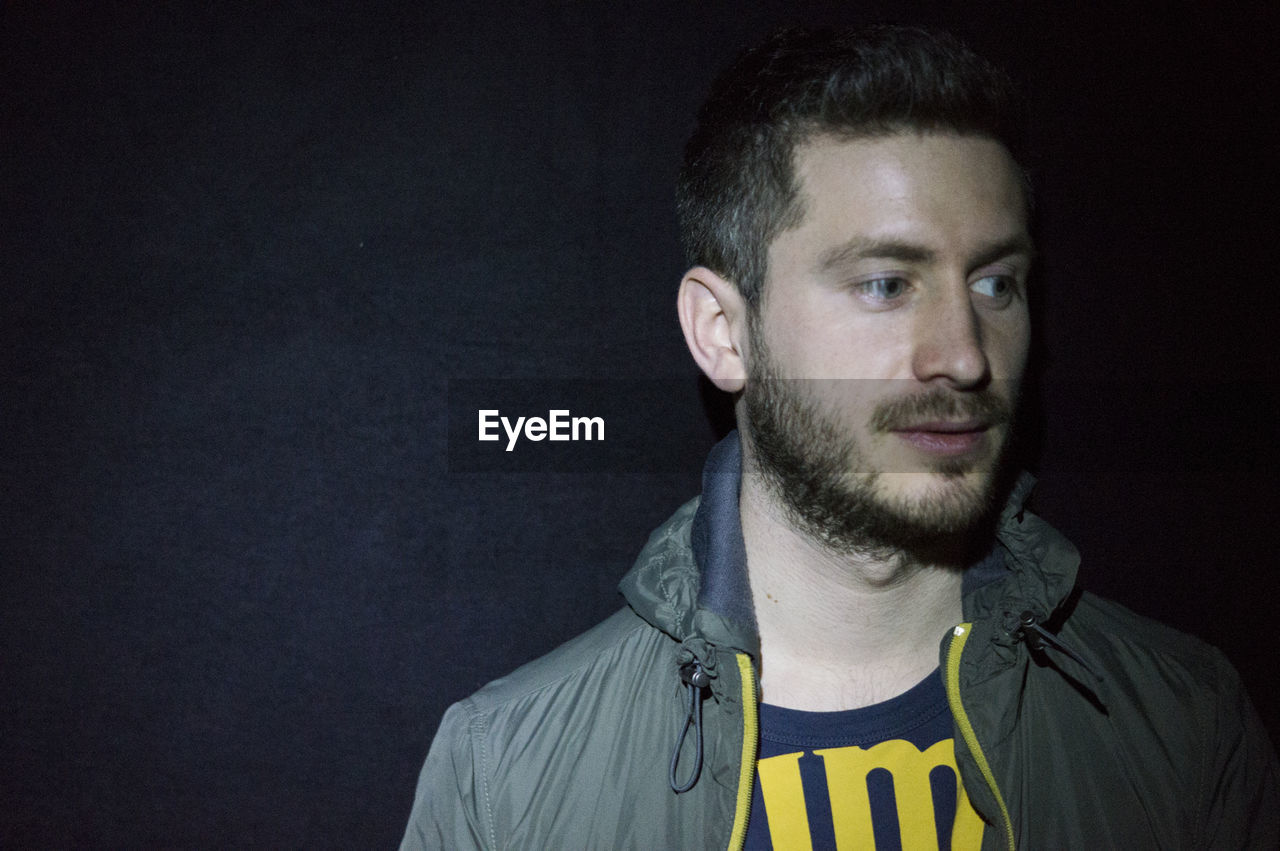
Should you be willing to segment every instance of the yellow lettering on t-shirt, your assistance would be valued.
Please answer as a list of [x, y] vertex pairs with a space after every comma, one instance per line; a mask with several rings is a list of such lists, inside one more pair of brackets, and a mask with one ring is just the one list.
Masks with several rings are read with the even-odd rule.
[[771, 840], [775, 851], [812, 851], [812, 846], [799, 763], [803, 751], [761, 759], [758, 764], [758, 772], [768, 817]]
[[[904, 849], [938, 849], [938, 832], [930, 773], [941, 766], [949, 769], [956, 778], [956, 817], [951, 829], [951, 849], [978, 849], [985, 826], [969, 801], [957, 774], [952, 739], [941, 740], [922, 752], [908, 741], [895, 739], [882, 742], [866, 749], [854, 746], [814, 750], [814, 754], [824, 760], [836, 844], [839, 849], [873, 849], [876, 843], [867, 780], [869, 774], [876, 769], [886, 769], [892, 775], [901, 844]], [[812, 847], [799, 762], [804, 753], [792, 753], [760, 760], [758, 766], [773, 848], [809, 851]]]

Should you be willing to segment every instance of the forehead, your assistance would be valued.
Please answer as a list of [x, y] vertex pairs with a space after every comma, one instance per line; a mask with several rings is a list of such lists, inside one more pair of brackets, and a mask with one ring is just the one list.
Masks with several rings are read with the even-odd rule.
[[796, 149], [795, 164], [803, 215], [795, 228], [778, 236], [773, 248], [819, 251], [827, 244], [858, 238], [905, 241], [941, 254], [959, 253], [1026, 234], [1026, 204], [1021, 172], [1003, 146], [990, 138], [952, 133], [905, 133], [849, 139], [819, 135]]

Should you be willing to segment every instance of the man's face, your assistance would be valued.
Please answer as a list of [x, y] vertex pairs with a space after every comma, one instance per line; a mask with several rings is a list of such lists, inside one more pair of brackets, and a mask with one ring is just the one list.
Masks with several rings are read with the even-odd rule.
[[745, 404], [750, 456], [793, 519], [835, 548], [850, 551], [923, 547], [969, 532], [997, 506], [999, 464], [1006, 448], [1029, 343], [1026, 284], [1032, 253], [1018, 168], [1000, 144], [984, 138], [943, 133], [904, 133], [852, 141], [820, 136], [795, 152], [804, 215], [800, 225], [779, 235], [769, 249], [769, 272], [758, 313], [752, 316]]

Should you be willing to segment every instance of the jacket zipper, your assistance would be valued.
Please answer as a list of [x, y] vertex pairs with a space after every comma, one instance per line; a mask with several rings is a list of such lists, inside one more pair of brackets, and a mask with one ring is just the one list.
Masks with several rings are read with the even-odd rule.
[[743, 725], [743, 733], [739, 783], [734, 820], [728, 847], [729, 851], [741, 851], [744, 845], [754, 785], [759, 732], [758, 725], [758, 703], [754, 667], [749, 654], [737, 653], [736, 658], [740, 672]]
[[962, 623], [954, 628], [947, 651], [944, 675], [948, 702], [961, 734], [983, 777], [994, 796], [999, 808], [1007, 848], [1011, 851], [1016, 851], [1015, 837], [1009, 812], [986, 757], [979, 744], [971, 722], [962, 703], [959, 684], [959, 670], [962, 652], [972, 629], [972, 623]]

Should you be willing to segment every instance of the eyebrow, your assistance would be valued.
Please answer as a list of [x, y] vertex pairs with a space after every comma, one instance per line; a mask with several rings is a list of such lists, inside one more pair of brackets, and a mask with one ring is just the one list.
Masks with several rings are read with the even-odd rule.
[[[868, 259], [885, 259], [908, 263], [929, 264], [937, 259], [936, 251], [921, 245], [897, 240], [882, 240], [855, 237], [822, 253], [818, 259], [818, 271], [826, 271], [849, 262]], [[1035, 252], [1029, 237], [1023, 233], [981, 248], [975, 258], [975, 265], [980, 266], [1010, 255], [1021, 254], [1033, 260]]]

